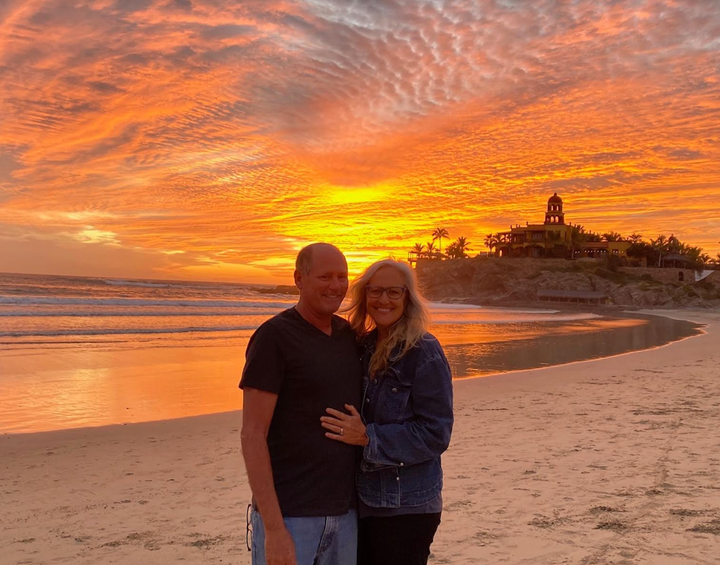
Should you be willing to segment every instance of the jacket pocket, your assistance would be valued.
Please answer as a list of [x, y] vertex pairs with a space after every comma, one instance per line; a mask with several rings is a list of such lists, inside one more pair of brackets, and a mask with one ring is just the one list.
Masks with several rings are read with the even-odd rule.
[[404, 421], [405, 412], [410, 400], [411, 390], [411, 386], [400, 382], [400, 381], [391, 377], [385, 377], [376, 408], [375, 419], [378, 424], [389, 423], [399, 423]]

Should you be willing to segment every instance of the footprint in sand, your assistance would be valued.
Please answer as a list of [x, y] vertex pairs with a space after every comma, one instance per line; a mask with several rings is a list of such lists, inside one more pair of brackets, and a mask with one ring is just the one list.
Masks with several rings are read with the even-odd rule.
[[699, 524], [686, 530], [690, 532], [711, 534], [720, 536], [720, 518], [718, 518], [706, 523]]
[[612, 512], [625, 512], [625, 510], [609, 506], [602, 505], [596, 506], [590, 509], [589, 512], [591, 514], [614, 513]]
[[594, 529], [599, 529], [617, 531], [624, 531], [628, 529], [627, 525], [619, 521], [603, 521], [596, 525]]

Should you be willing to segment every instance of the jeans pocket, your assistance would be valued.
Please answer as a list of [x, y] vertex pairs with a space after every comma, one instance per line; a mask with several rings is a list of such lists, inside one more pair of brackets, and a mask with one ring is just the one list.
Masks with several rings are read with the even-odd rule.
[[250, 516], [250, 544], [252, 559], [252, 565], [265, 565], [264, 544], [264, 525], [260, 514], [255, 506], [253, 505]]

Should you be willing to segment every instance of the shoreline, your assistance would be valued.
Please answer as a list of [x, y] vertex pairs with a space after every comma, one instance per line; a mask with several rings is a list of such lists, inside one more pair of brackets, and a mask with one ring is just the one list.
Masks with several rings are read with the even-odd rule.
[[477, 306], [490, 309], [497, 308], [501, 309], [524, 308], [542, 310], [556, 310], [566, 312], [585, 311], [610, 315], [621, 313], [645, 313], [660, 316], [665, 312], [674, 312], [678, 311], [708, 313], [716, 312], [719, 307], [711, 306], [704, 307], [667, 306], [650, 306], [601, 303], [599, 304], [584, 302], [528, 300], [491, 300], [470, 297], [453, 299], [441, 298], [435, 302], [439, 304], [461, 304]]
[[582, 364], [632, 355], [638, 353], [661, 349], [672, 345], [678, 343], [700, 337], [708, 333], [705, 329], [708, 325], [698, 323], [698, 333], [695, 335], [685, 336], [659, 345], [647, 347], [609, 355], [605, 356], [583, 359], [534, 368], [512, 370], [483, 375], [477, 375], [455, 378], [454, 381], [461, 381], [500, 377], [516, 373], [526, 373], [530, 374], [534, 372], [548, 370], [556, 368]]
[[[541, 565], [608, 563], [635, 565], [701, 565], [715, 563], [720, 545], [720, 455], [715, 433], [720, 423], [720, 352], [716, 345], [720, 330], [720, 312], [673, 311], [665, 314], [706, 324], [703, 334], [651, 350], [488, 377], [455, 380], [456, 424], [451, 447], [443, 457], [445, 476], [443, 520], [432, 549], [435, 563], [469, 564], [502, 562]], [[0, 483], [4, 484], [4, 512], [0, 519], [0, 543], [10, 564], [92, 565], [100, 562], [162, 564], [183, 560], [202, 563], [251, 562], [245, 547], [244, 514], [250, 495], [240, 449], [240, 410], [172, 420], [2, 436], [0, 440]]]
[[[653, 345], [605, 355], [585, 357], [577, 359], [532, 367], [525, 367], [480, 374], [471, 374], [453, 377], [454, 382], [478, 379], [499, 378], [509, 375], [522, 372], [531, 372], [606, 359], [664, 347], [680, 341], [701, 336], [705, 333], [706, 324], [684, 318], [673, 318], [678, 320], [691, 322], [697, 325], [697, 333], [693, 335], [680, 336], [658, 345]], [[152, 420], [147, 420], [62, 428], [47, 430], [11, 431], [0, 431], [0, 438], [22, 435], [26, 437], [35, 434], [47, 434], [77, 430], [94, 430], [100, 428], [110, 428], [166, 422], [219, 415], [242, 411], [242, 408], [235, 409]], [[636, 319], [670, 317], [653, 310], [633, 311], [621, 310], [609, 312], [603, 311], [601, 317]], [[572, 308], [563, 309], [559, 308], [535, 308], [540, 311], [545, 310], [572, 311], [576, 309]], [[603, 309], [602, 308], [582, 308], [581, 310], [593, 313]], [[505, 309], [508, 307], [503, 306], [498, 308]], [[697, 310], [700, 314], [705, 310]], [[573, 339], [568, 337], [562, 339]], [[239, 398], [242, 393], [238, 393]]]

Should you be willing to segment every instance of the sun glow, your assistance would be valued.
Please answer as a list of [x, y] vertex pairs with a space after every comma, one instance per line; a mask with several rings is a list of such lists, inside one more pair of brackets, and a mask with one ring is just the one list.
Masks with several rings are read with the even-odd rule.
[[2, 270], [36, 271], [36, 257], [57, 257], [53, 267], [69, 274], [103, 275], [109, 267], [126, 270], [127, 276], [289, 282], [297, 250], [314, 241], [330, 241], [346, 252], [352, 273], [383, 256], [405, 257], [412, 244], [427, 242], [438, 225], [471, 241], [471, 254], [482, 251], [485, 235], [519, 223], [541, 221], [545, 201], [554, 191], [563, 195], [568, 220], [600, 232], [641, 233], [648, 239], [662, 233], [702, 247], [713, 256], [720, 251], [720, 44], [716, 41], [720, 12], [687, 3], [621, 1], [609, 5], [586, 0], [549, 9], [544, 3], [418, 3], [389, 0], [382, 14], [361, 3], [291, 1], [254, 3], [179, 1], [57, 3], [9, 1], [0, 19], [0, 246], [6, 249]]

